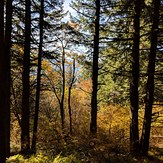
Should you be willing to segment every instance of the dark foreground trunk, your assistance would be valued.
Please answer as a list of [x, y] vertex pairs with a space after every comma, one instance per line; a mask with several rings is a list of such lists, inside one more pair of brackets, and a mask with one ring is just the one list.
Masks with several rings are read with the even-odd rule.
[[10, 55], [11, 43], [11, 39], [12, 23], [12, 8], [13, 10], [12, 4], [12, 0], [7, 0], [6, 3], [6, 18], [5, 35], [5, 45], [6, 67], [6, 81], [5, 79], [6, 85], [6, 110], [5, 108], [6, 114], [5, 126], [6, 132], [6, 154], [8, 158], [10, 155], [10, 83], [11, 79], [10, 68]]
[[40, 41], [39, 46], [38, 61], [37, 77], [37, 81], [36, 96], [35, 112], [34, 121], [33, 134], [32, 143], [31, 150], [34, 155], [36, 152], [36, 146], [37, 136], [38, 120], [39, 111], [40, 97], [40, 92], [41, 76], [41, 66], [42, 54], [43, 38], [43, 23], [44, 7], [44, 0], [42, 0], [41, 3], [40, 19]]
[[131, 115], [130, 134], [130, 149], [133, 154], [137, 154], [139, 151], [139, 135], [138, 122], [138, 118], [139, 100], [139, 94], [138, 90], [139, 84], [139, 53], [140, 35], [140, 12], [141, 0], [135, 0], [134, 3], [134, 25], [133, 23], [134, 29], [133, 44], [133, 48], [131, 57], [132, 61], [130, 85], [130, 105]]
[[160, 0], [155, 0], [153, 1], [154, 7], [154, 13], [152, 29], [151, 34], [151, 44], [149, 57], [148, 72], [148, 77], [146, 87], [145, 105], [145, 112], [143, 126], [141, 140], [141, 153], [146, 156], [148, 153], [149, 144], [150, 134], [151, 125], [152, 115], [152, 107], [154, 99], [154, 81], [155, 65], [157, 49], [157, 40], [159, 21], [159, 16], [160, 4]]
[[1, 97], [0, 102], [0, 160], [4, 163], [6, 159], [6, 153], [5, 136], [5, 100], [6, 102], [5, 95], [6, 91], [5, 90], [5, 75], [6, 77], [5, 70], [5, 62], [4, 45], [4, 1], [2, 0], [0, 2], [0, 99]]
[[2, 163], [5, 162], [6, 157], [9, 157], [10, 153], [10, 56], [11, 40], [11, 36], [12, 8], [12, 2], [13, 1], [10, 0], [6, 1], [6, 20], [5, 33], [4, 30], [4, 1], [0, 1], [0, 99], [1, 97], [0, 102], [0, 160]]
[[98, 66], [99, 50], [99, 26], [100, 10], [100, 0], [96, 0], [95, 2], [96, 6], [95, 21], [95, 27], [94, 42], [94, 46], [93, 59], [92, 76], [92, 90], [91, 107], [91, 116], [90, 129], [90, 133], [94, 135], [96, 135], [97, 131], [97, 100], [98, 84]]
[[31, 6], [30, 0], [26, 0], [25, 9], [25, 35], [24, 50], [23, 67], [23, 74], [22, 78], [23, 84], [22, 104], [22, 112], [21, 129], [21, 153], [24, 154], [29, 154], [30, 152], [30, 143], [29, 128], [30, 130], [29, 123], [29, 115], [30, 117], [29, 105], [30, 87], [29, 82], [30, 64], [30, 43], [31, 25], [31, 21], [30, 4]]

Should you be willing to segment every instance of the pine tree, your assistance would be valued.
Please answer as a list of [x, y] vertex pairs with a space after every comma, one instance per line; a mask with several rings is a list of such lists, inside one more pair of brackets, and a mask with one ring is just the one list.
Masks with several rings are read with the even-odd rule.
[[134, 153], [138, 153], [139, 151], [139, 135], [138, 122], [138, 118], [139, 100], [139, 94], [138, 90], [139, 86], [139, 57], [140, 35], [140, 20], [141, 4], [141, 0], [135, 0], [134, 3], [134, 21], [133, 26], [134, 30], [133, 37], [133, 48], [131, 56], [131, 65], [132, 63], [131, 70], [130, 89], [130, 101], [131, 117], [130, 136], [130, 141], [131, 151]]
[[143, 155], [147, 155], [148, 153], [149, 144], [150, 136], [150, 132], [152, 120], [152, 110], [154, 99], [154, 81], [155, 67], [157, 50], [158, 40], [159, 23], [160, 7], [160, 0], [153, 0], [154, 9], [153, 14], [153, 21], [151, 30], [150, 45], [151, 43], [150, 47], [149, 60], [147, 74], [148, 76], [146, 86], [145, 105], [145, 112], [143, 126], [141, 140], [141, 152]]
[[23, 74], [22, 78], [23, 84], [22, 104], [22, 111], [21, 128], [21, 153], [24, 154], [29, 154], [30, 152], [30, 135], [29, 137], [30, 131], [30, 126], [29, 122], [30, 114], [29, 104], [30, 88], [29, 73], [30, 75], [30, 46], [31, 38], [30, 40], [31, 34], [31, 14], [30, 7], [31, 9], [31, 4], [30, 0], [26, 0], [25, 3], [25, 34], [24, 49], [23, 66]]
[[[0, 17], [1, 15], [0, 22], [1, 26], [0, 33], [1, 36], [0, 41], [0, 59], [1, 63], [0, 74], [1, 78], [0, 83], [0, 98], [1, 96], [0, 105], [0, 151], [0, 160], [3, 162], [5, 162], [6, 156], [7, 158], [10, 154], [10, 56], [11, 42], [12, 16], [12, 0], [8, 0], [5, 4], [4, 1], [1, 1], [0, 8]], [[6, 21], [4, 21], [4, 5], [6, 8]], [[5, 23], [5, 27], [4, 25]], [[5, 32], [4, 30], [5, 28]]]
[[99, 64], [98, 66], [99, 60], [99, 50], [100, 28], [100, 6], [102, 2], [98, 0], [94, 2], [94, 1], [83, 1], [77, 0], [79, 1], [73, 1], [72, 4], [72, 8], [77, 12], [78, 16], [74, 18], [73, 16], [75, 23], [80, 24], [81, 27], [79, 31], [83, 36], [83, 39], [82, 44], [88, 49], [88, 53], [86, 57], [90, 58], [88, 62], [92, 64], [89, 65], [89, 69], [92, 73], [92, 89], [91, 108], [91, 112], [90, 129], [90, 133], [94, 135], [96, 135], [97, 131], [97, 116], [98, 100], [98, 96], [97, 98], [98, 92], [98, 76]]
[[99, 66], [98, 68], [99, 51], [99, 36], [100, 20], [100, 0], [96, 0], [95, 3], [96, 12], [95, 13], [95, 25], [94, 42], [93, 53], [93, 57], [92, 74], [92, 91], [91, 108], [91, 118], [90, 127], [90, 131], [92, 134], [96, 134], [97, 132], [97, 106], [98, 102], [97, 100], [98, 84], [98, 72]]
[[4, 42], [4, 1], [0, 1], [0, 26], [1, 24], [0, 31], [0, 36], [1, 34], [0, 41], [0, 66], [1, 64], [0, 73], [0, 98], [1, 96], [0, 105], [0, 154], [0, 160], [3, 162], [5, 162], [6, 158], [6, 153], [5, 136], [5, 100], [6, 102], [5, 95], [5, 66], [7, 66], [3, 63], [5, 63]]
[[35, 110], [34, 121], [33, 134], [31, 150], [35, 155], [36, 151], [36, 144], [37, 138], [38, 122], [39, 109], [40, 103], [40, 95], [41, 79], [41, 63], [43, 51], [43, 26], [44, 10], [44, 0], [42, 0], [41, 3], [40, 16], [40, 20], [39, 24], [40, 32], [39, 48], [38, 55], [38, 61], [37, 76], [37, 80], [36, 97]]

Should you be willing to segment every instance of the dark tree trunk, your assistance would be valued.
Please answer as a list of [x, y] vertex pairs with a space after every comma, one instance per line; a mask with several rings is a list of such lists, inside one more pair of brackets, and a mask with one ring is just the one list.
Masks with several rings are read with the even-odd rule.
[[21, 150], [22, 154], [29, 154], [30, 152], [30, 144], [29, 127], [29, 116], [30, 114], [29, 105], [30, 87], [29, 82], [30, 64], [30, 44], [31, 26], [31, 15], [30, 8], [31, 4], [30, 0], [26, 0], [25, 3], [25, 35], [24, 50], [23, 67], [23, 74], [22, 78], [23, 82], [23, 86], [22, 103], [22, 108], [21, 133]]
[[71, 104], [71, 92], [72, 88], [75, 78], [75, 58], [73, 61], [73, 69], [71, 75], [72, 73], [72, 77], [71, 82], [69, 87], [68, 98], [68, 106], [69, 116], [70, 126], [69, 124], [70, 130], [70, 134], [72, 134], [72, 117]]
[[99, 50], [99, 27], [100, 11], [100, 0], [96, 0], [95, 3], [96, 7], [95, 20], [95, 25], [94, 42], [94, 46], [93, 59], [92, 76], [92, 90], [91, 107], [91, 116], [90, 129], [90, 133], [94, 135], [96, 135], [97, 131], [97, 100], [98, 84], [98, 66]]
[[41, 76], [41, 66], [42, 54], [43, 50], [42, 52], [43, 40], [43, 24], [44, 8], [44, 0], [41, 1], [40, 19], [40, 39], [39, 44], [38, 61], [37, 77], [37, 81], [36, 96], [35, 112], [34, 121], [33, 133], [32, 144], [31, 149], [32, 153], [36, 154], [36, 146], [37, 136], [38, 120], [39, 110], [40, 96], [40, 92]]
[[0, 160], [1, 162], [5, 162], [6, 156], [7, 158], [10, 154], [10, 58], [11, 38], [11, 32], [12, 12], [12, 2], [13, 1], [9, 0], [7, 1], [6, 2], [6, 20], [5, 33], [4, 30], [4, 1], [0, 1], [0, 37], [1, 35], [0, 40], [0, 98], [1, 96], [0, 103]]
[[7, 72], [5, 83], [6, 81], [6, 110], [5, 108], [6, 114], [5, 126], [6, 132], [6, 154], [8, 158], [10, 154], [10, 83], [11, 79], [10, 70], [10, 55], [11, 43], [11, 39], [12, 23], [12, 8], [13, 10], [12, 4], [12, 0], [7, 0], [6, 3], [6, 17], [5, 34], [5, 45], [6, 67], [6, 74]]
[[72, 134], [72, 117], [71, 104], [71, 92], [72, 86], [69, 87], [68, 98], [68, 104], [69, 118], [69, 124], [70, 134]]
[[63, 46], [62, 59], [62, 93], [60, 105], [60, 109], [61, 119], [62, 125], [62, 129], [64, 129], [64, 122], [65, 116], [64, 109], [64, 105], [65, 91], [65, 51], [63, 45], [62, 48]]
[[5, 66], [6, 68], [5, 62], [7, 61], [5, 61], [4, 44], [4, 1], [2, 0], [0, 2], [0, 99], [1, 97], [0, 102], [0, 159], [2, 163], [4, 163], [6, 159], [6, 153], [5, 136], [5, 112], [6, 94], [5, 85], [6, 75]]
[[135, 0], [134, 3], [134, 21], [133, 28], [134, 26], [133, 43], [133, 48], [131, 58], [131, 64], [132, 62], [131, 69], [130, 88], [130, 105], [131, 115], [130, 134], [130, 149], [132, 153], [137, 154], [139, 151], [139, 135], [138, 122], [138, 118], [139, 100], [139, 94], [138, 90], [139, 84], [139, 53], [140, 35], [140, 12], [141, 0]]
[[160, 0], [153, 0], [154, 7], [154, 11], [153, 22], [151, 32], [151, 44], [149, 58], [148, 70], [147, 71], [148, 75], [146, 87], [145, 106], [145, 112], [143, 126], [141, 140], [141, 151], [142, 155], [147, 155], [148, 153], [149, 144], [150, 134], [151, 125], [152, 115], [152, 109], [154, 98], [154, 81], [155, 65], [157, 49], [157, 40], [159, 21], [159, 16], [160, 4]]

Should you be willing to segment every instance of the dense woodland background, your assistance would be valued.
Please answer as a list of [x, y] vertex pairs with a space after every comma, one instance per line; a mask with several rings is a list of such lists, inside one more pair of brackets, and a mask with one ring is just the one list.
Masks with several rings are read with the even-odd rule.
[[70, 4], [72, 15], [64, 5], [65, 1], [59, 0], [26, 0], [22, 1], [18, 0], [1, 0], [0, 3], [0, 163], [9, 162], [88, 162], [96, 163], [116, 162], [163, 162], [163, 64], [163, 0], [72, 0]]

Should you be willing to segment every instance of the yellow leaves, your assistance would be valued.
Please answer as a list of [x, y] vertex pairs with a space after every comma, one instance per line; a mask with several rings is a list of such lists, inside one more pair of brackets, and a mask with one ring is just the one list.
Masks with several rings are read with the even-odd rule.
[[63, 155], [62, 157], [60, 153], [54, 160], [53, 163], [61, 163], [59, 162], [68, 163], [79, 162], [79, 159], [78, 161], [75, 155], [72, 155], [74, 154], [64, 157]]
[[24, 158], [23, 156], [18, 154], [18, 155], [11, 156], [11, 157], [7, 159], [6, 163], [14, 163], [15, 161], [15, 163], [19, 162], [20, 163], [29, 163], [27, 162], [34, 163], [39, 163], [48, 162], [49, 159], [47, 159], [49, 158], [45, 156], [41, 153], [35, 156], [34, 155], [32, 156], [28, 159]]
[[89, 93], [91, 94], [92, 88], [92, 83], [91, 79], [86, 79], [88, 80], [81, 80], [79, 84], [78, 83], [78, 88], [80, 88], [84, 91], [83, 92], [90, 94]]
[[152, 4], [152, 0], [145, 0], [145, 4], [148, 6]]
[[44, 82], [51, 81], [49, 82], [53, 85], [58, 82], [61, 78], [61, 73], [57, 72], [54, 68], [54, 67], [49, 61], [45, 60], [43, 60], [42, 63], [42, 69], [44, 72], [45, 75], [46, 73], [46, 77], [42, 78], [42, 81]]
[[42, 63], [42, 69], [50, 72], [51, 71], [52, 71], [51, 65], [50, 65], [49, 61], [45, 60], [43, 60]]
[[98, 121], [99, 127], [103, 130], [104, 130], [109, 133], [109, 132], [112, 133], [116, 131], [122, 132], [121, 131], [122, 128], [126, 133], [129, 131], [130, 116], [129, 113], [129, 108], [124, 108], [117, 106], [110, 105], [108, 106], [104, 106], [104, 107], [99, 109], [98, 114]]
[[20, 55], [23, 55], [24, 54], [24, 50], [23, 46], [21, 46], [14, 44], [12, 47], [12, 49], [17, 50], [15, 51], [19, 52]]
[[68, 24], [69, 26], [77, 30], [79, 29], [79, 24], [75, 23], [71, 21], [69, 21]]

